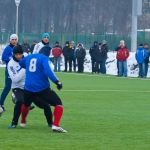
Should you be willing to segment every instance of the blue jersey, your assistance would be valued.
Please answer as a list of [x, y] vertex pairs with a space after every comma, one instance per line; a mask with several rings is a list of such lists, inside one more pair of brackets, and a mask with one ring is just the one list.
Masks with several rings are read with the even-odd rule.
[[13, 48], [14, 46], [10, 44], [10, 45], [7, 46], [4, 50], [2, 54], [2, 61], [6, 63], [6, 67], [8, 63], [12, 57], [13, 53]]
[[48, 57], [43, 55], [44, 54], [32, 54], [22, 59], [19, 63], [21, 67], [26, 69], [25, 89], [26, 90], [32, 92], [39, 92], [44, 90], [50, 87], [49, 79], [55, 83], [59, 80], [58, 79], [55, 75], [50, 66], [50, 62], [51, 63]]

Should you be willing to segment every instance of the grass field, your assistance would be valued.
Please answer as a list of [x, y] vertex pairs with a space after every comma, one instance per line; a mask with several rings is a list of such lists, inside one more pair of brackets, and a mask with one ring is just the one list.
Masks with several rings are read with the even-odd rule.
[[[52, 133], [50, 129], [47, 126], [45, 119], [43, 115], [43, 111], [37, 108], [35, 109], [29, 114], [27, 127], [24, 130], [19, 127], [16, 129], [7, 129], [7, 128], [11, 121], [13, 109], [13, 104], [10, 95], [7, 97], [6, 106], [7, 111], [4, 113], [0, 119], [0, 150], [150, 150], [150, 80], [144, 80], [128, 78], [119, 78], [111, 76], [89, 75], [71, 74], [59, 73], [58, 76], [62, 81], [64, 86], [63, 90], [58, 93], [63, 100], [65, 110], [64, 113], [61, 124], [64, 128], [68, 130], [68, 134], [58, 134]], [[3, 88], [4, 76], [4, 70], [0, 68], [0, 88]]]

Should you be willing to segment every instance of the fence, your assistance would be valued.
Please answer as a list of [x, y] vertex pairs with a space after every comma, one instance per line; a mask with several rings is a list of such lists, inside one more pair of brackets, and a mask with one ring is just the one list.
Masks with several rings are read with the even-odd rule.
[[[131, 46], [131, 38], [128, 36], [122, 36], [114, 34], [107, 34], [103, 35], [95, 34], [74, 34], [60, 33], [62, 34], [55, 33], [51, 33], [50, 40], [51, 46], [53, 46], [55, 42], [55, 41], [59, 41], [62, 45], [63, 46], [66, 41], [70, 41], [71, 40], [75, 41], [75, 43], [81, 42], [82, 43], [86, 46], [85, 47], [89, 48], [93, 43], [95, 41], [102, 42], [100, 41], [105, 40], [109, 43], [108, 44], [110, 50], [114, 50], [118, 45], [119, 41], [123, 39], [124, 40], [126, 41], [126, 44], [129, 49]], [[19, 43], [23, 43], [22, 42], [24, 38], [31, 44], [33, 40], [40, 41], [41, 39], [41, 34], [24, 33], [20, 33], [19, 36]], [[142, 31], [140, 32], [138, 32], [138, 43], [149, 43], [150, 36], [150, 32], [146, 32]], [[1, 33], [0, 36], [0, 43], [7, 43], [9, 40], [10, 33]]]

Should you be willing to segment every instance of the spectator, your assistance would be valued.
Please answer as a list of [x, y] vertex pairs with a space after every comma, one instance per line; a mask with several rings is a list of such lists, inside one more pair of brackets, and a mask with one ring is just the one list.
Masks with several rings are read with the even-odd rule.
[[[118, 47], [114, 50], [117, 52], [123, 44], [123, 47], [125, 45], [125, 41], [123, 40], [121, 40]], [[119, 64], [117, 59], [117, 74], [119, 77]]]
[[147, 78], [149, 64], [150, 50], [148, 44], [145, 43], [144, 46], [144, 50], [145, 48], [148, 54], [145, 60], [145, 75]]
[[69, 60], [69, 54], [70, 56], [69, 51], [69, 41], [66, 41], [65, 45], [63, 49], [63, 52], [65, 64], [65, 70], [63, 71], [67, 72]]
[[97, 63], [98, 65], [98, 62], [95, 60], [97, 60], [97, 54], [99, 50], [99, 46], [97, 41], [94, 41], [94, 43], [92, 47], [91, 47], [89, 52], [91, 57], [92, 67], [92, 73], [96, 73], [97, 72], [96, 65], [96, 61]]
[[61, 68], [60, 70], [61, 64], [60, 66], [61, 62], [62, 48], [59, 43], [60, 42], [56, 41], [55, 45], [52, 50], [52, 54], [54, 57], [54, 71], [57, 72], [57, 71], [60, 72]]
[[106, 74], [106, 63], [108, 50], [107, 41], [103, 40], [101, 45], [100, 48], [100, 59], [99, 57], [100, 61], [100, 73], [105, 74]]
[[120, 77], [122, 76], [127, 77], [127, 59], [129, 56], [129, 51], [125, 45], [125, 43], [122, 39], [122, 41], [120, 41], [120, 47], [118, 49], [116, 59], [117, 57], [118, 65], [118, 70], [119, 68], [118, 72]]
[[79, 43], [75, 52], [75, 55], [77, 59], [78, 68], [78, 72], [81, 73], [85, 72], [84, 71], [84, 60], [86, 55], [86, 51], [83, 46], [83, 44]]
[[70, 54], [69, 58], [70, 56], [69, 61], [69, 72], [72, 72], [72, 65], [73, 67], [73, 71], [76, 72], [76, 64], [75, 51], [75, 45], [74, 41], [71, 41], [69, 45], [70, 45], [69, 48]]
[[143, 44], [140, 44], [137, 50], [135, 55], [137, 62], [139, 66], [139, 76], [140, 78], [144, 78], [146, 76], [145, 69], [145, 61], [148, 56], [148, 53], [146, 49], [144, 49]]
[[30, 51], [30, 45], [28, 44], [26, 39], [24, 37], [23, 41], [22, 46], [21, 44], [23, 51], [23, 52], [28, 54]]

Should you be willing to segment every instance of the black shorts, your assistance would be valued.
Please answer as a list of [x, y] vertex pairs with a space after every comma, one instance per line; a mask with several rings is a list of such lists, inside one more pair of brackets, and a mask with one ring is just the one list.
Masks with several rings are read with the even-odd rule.
[[35, 92], [37, 93], [30, 92], [25, 90], [25, 99], [24, 104], [28, 106], [30, 106], [32, 102], [36, 104], [38, 107], [43, 108], [43, 104], [48, 104], [52, 106], [62, 105], [62, 102], [58, 95], [52, 90], [49, 88], [40, 92]]
[[14, 103], [18, 102], [22, 102], [23, 104], [24, 100], [24, 90], [19, 88], [14, 88], [16, 89], [12, 89], [12, 91], [14, 95]]

